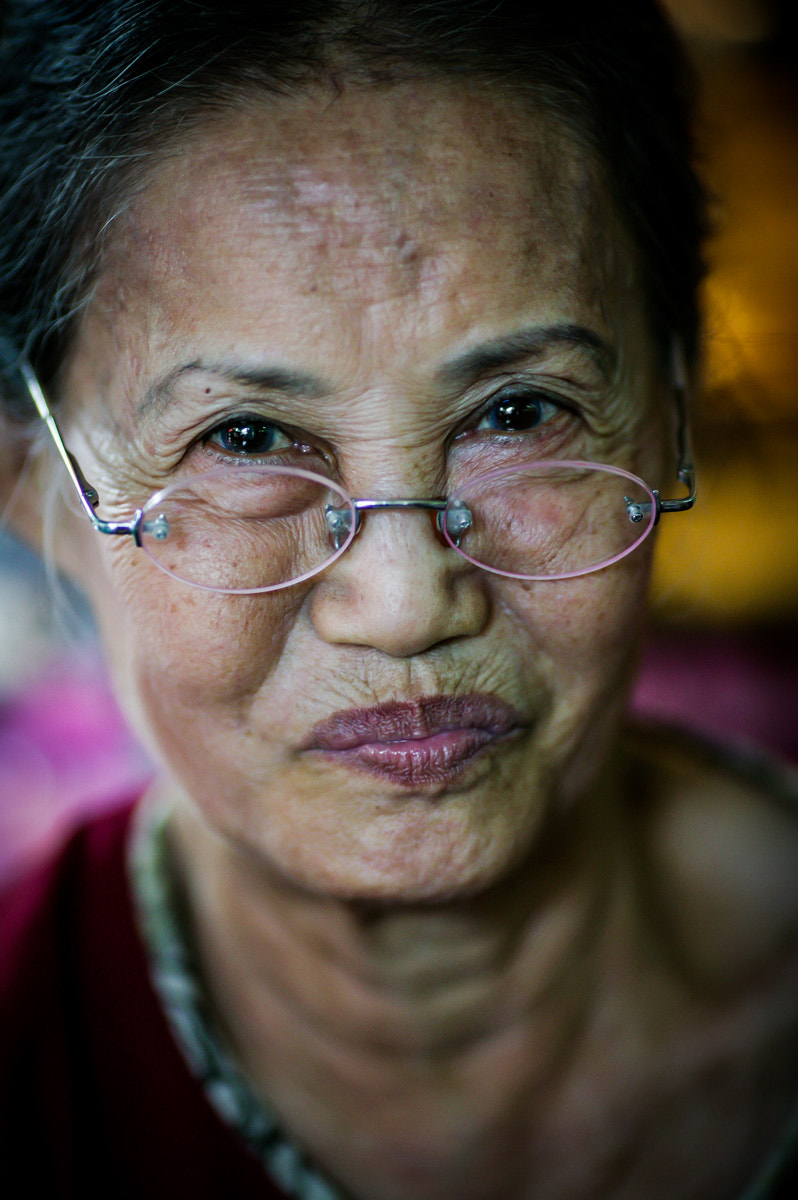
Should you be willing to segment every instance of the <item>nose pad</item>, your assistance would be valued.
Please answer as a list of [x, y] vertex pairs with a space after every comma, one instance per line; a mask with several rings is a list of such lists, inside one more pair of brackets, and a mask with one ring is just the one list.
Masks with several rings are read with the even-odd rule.
[[352, 510], [347, 507], [339, 507], [329, 504], [325, 506], [325, 517], [333, 548], [338, 551], [349, 536], [354, 522], [354, 534], [358, 534], [362, 524], [361, 511], [375, 509], [429, 507], [435, 529], [441, 542], [458, 546], [462, 535], [474, 524], [471, 512], [463, 500], [452, 501], [444, 508], [437, 507], [437, 501], [409, 501], [355, 502], [354, 517]]
[[[374, 502], [356, 513], [355, 528], [359, 533], [347, 553], [332, 566], [311, 595], [311, 621], [319, 637], [331, 643], [369, 646], [396, 657], [407, 657], [424, 652], [439, 643], [480, 633], [486, 623], [489, 607], [485, 576], [452, 551], [443, 531], [449, 529], [446, 511], [429, 503]], [[338, 547], [351, 535], [352, 513], [335, 509], [325, 512], [331, 539], [339, 538]], [[425, 531], [424, 513], [396, 510], [427, 507], [431, 528]]]
[[[331, 544], [336, 551], [340, 549], [351, 532], [353, 519], [352, 510], [346, 507], [337, 507], [328, 503], [325, 507], [325, 518], [330, 537]], [[356, 509], [354, 513], [355, 535], [359, 532], [361, 522], [360, 513]]]
[[445, 510], [439, 511], [436, 515], [436, 526], [442, 540], [448, 544], [450, 540], [455, 547], [459, 547], [461, 537], [472, 527], [473, 519], [471, 511], [463, 500], [455, 500], [450, 502]]

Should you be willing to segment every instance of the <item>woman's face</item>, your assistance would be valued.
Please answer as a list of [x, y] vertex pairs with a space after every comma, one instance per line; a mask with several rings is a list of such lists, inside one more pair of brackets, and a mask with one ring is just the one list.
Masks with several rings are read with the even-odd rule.
[[[245, 424], [256, 428], [257, 461], [289, 461], [332, 474], [354, 497], [431, 497], [445, 494], [452, 466], [471, 455], [487, 467], [512, 438], [524, 438], [542, 458], [588, 458], [625, 466], [657, 486], [672, 469], [665, 398], [644, 318], [632, 253], [590, 164], [556, 126], [486, 89], [417, 84], [260, 104], [205, 126], [165, 161], [115, 221], [100, 278], [59, 384], [66, 437], [101, 496], [101, 514], [124, 519], [160, 486], [213, 465], [235, 470]], [[306, 584], [268, 594], [230, 596], [199, 591], [163, 575], [129, 539], [101, 538], [77, 518], [63, 517], [74, 569], [95, 604], [122, 703], [168, 769], [180, 794], [221, 836], [303, 886], [339, 896], [443, 899], [496, 882], [533, 849], [548, 818], [584, 797], [596, 781], [616, 726], [646, 587], [649, 545], [600, 573], [558, 582], [522, 583], [481, 572], [440, 543], [424, 512], [371, 514], [347, 554]], [[526, 429], [496, 431], [496, 418], [521, 397]]]

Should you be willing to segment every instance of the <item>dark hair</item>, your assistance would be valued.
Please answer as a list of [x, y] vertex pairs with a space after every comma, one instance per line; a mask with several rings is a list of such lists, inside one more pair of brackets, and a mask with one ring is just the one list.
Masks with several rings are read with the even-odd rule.
[[565, 123], [595, 153], [638, 250], [653, 330], [665, 353], [676, 335], [691, 362], [698, 344], [697, 288], [703, 272], [704, 203], [691, 161], [690, 78], [680, 46], [654, 0], [298, 0], [292, 3], [192, 0], [9, 0], [4, 4], [0, 62], [0, 362], [7, 406], [14, 407], [13, 367], [20, 351], [28, 354], [45, 379], [55, 371], [102, 249], [102, 229], [122, 197], [166, 146], [208, 112], [240, 103], [254, 89], [282, 95], [324, 78], [338, 84], [415, 77], [470, 77], [526, 93]]

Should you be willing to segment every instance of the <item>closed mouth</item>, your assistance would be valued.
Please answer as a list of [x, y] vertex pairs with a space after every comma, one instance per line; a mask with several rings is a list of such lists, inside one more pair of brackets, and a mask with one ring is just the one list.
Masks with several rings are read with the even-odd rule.
[[319, 722], [301, 748], [303, 752], [318, 754], [357, 770], [366, 771], [405, 786], [413, 787], [450, 782], [463, 773], [476, 757], [491, 747], [522, 731], [527, 723], [511, 705], [495, 695], [471, 694], [463, 696], [439, 695], [408, 701], [393, 701], [372, 707], [342, 710]]

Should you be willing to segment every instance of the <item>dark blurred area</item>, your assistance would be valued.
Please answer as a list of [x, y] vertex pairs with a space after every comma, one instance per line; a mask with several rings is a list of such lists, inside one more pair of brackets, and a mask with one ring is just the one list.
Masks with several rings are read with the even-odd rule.
[[637, 699], [644, 711], [690, 723], [721, 735], [760, 743], [798, 762], [798, 54], [798, 4], [793, 0], [667, 0], [666, 6], [689, 43], [704, 94], [698, 135], [703, 173], [712, 195], [715, 236], [709, 248], [710, 272], [705, 291], [705, 379], [694, 406], [694, 438], [699, 487], [699, 502], [688, 520], [662, 524], [651, 637]]
[[688, 38], [704, 89], [699, 139], [704, 174], [714, 199], [713, 215], [716, 235], [709, 248], [710, 275], [705, 290], [706, 333], [704, 386], [695, 403], [694, 440], [700, 472], [700, 502], [685, 527], [663, 526], [657, 605], [663, 618], [710, 624], [772, 622], [792, 624], [798, 616], [798, 67], [795, 58], [798, 5], [762, 0], [668, 0], [667, 4]]
[[[693, 411], [699, 498], [693, 513], [662, 522], [651, 627], [633, 705], [638, 713], [687, 725], [740, 746], [760, 746], [798, 764], [798, 63], [798, 0], [666, 0], [666, 6], [689, 43], [704, 90], [699, 136], [704, 174], [713, 195], [716, 235], [709, 249], [710, 273], [706, 288], [706, 372]], [[51, 617], [50, 584], [39, 564], [0, 531], [0, 876], [77, 814], [104, 806], [142, 785], [150, 767], [127, 733], [109, 691], [91, 634], [63, 636]]]

